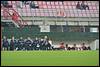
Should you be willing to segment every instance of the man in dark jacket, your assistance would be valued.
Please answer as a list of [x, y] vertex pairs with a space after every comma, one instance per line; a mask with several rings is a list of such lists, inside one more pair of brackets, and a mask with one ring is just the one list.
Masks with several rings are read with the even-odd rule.
[[29, 36], [25, 42], [25, 50], [31, 50], [32, 41]]
[[82, 44], [82, 49], [85, 50], [87, 49], [85, 45], [85, 43]]
[[75, 43], [72, 48], [72, 50], [78, 50], [77, 46], [76, 45]]
[[37, 50], [37, 45], [39, 45], [39, 41], [37, 37], [36, 38], [33, 42], [32, 45], [34, 50]]
[[10, 50], [14, 50], [15, 49], [16, 41], [14, 38], [13, 36], [10, 42]]
[[3, 50], [8, 50], [9, 44], [9, 43], [6, 37], [4, 35], [2, 43], [3, 47]]
[[18, 50], [22, 50], [24, 45], [24, 41], [22, 37], [20, 37], [20, 39], [18, 41]]
[[76, 6], [76, 9], [81, 9], [81, 6], [79, 2], [78, 2]]
[[83, 0], [81, 4], [82, 9], [86, 10], [86, 7], [89, 11], [89, 6], [87, 4], [86, 6]]
[[43, 39], [41, 39], [39, 43], [40, 47], [39, 46], [40, 50], [43, 50]]

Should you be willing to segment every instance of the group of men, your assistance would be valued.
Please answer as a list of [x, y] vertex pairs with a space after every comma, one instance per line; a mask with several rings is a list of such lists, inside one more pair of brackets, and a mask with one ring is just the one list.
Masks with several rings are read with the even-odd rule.
[[71, 47], [67, 44], [65, 46], [64, 43], [61, 43], [59, 50], [61, 49], [64, 50], [91, 50], [90, 46], [86, 47], [85, 43], [82, 43], [81, 47], [77, 47], [76, 44], [72, 44], [74, 45]]
[[61, 45], [57, 45], [60, 47], [54, 47], [54, 45], [53, 45], [51, 40], [47, 38], [47, 37], [46, 35], [43, 39], [41, 38], [37, 38], [37, 37], [34, 39], [29, 38], [31, 37], [27, 37], [27, 39], [23, 39], [21, 36], [20, 39], [17, 40], [16, 38], [15, 40], [13, 36], [12, 38], [9, 42], [8, 39], [4, 36], [3, 38], [1, 48], [2, 46], [2, 50], [18, 50], [16, 51], [21, 50], [90, 50], [90, 46], [86, 47], [84, 42], [81, 46], [82, 47], [77, 47], [75, 43], [73, 46], [74, 47], [70, 47], [68, 44], [64, 45], [63, 41], [62, 43], [59, 44]]
[[10, 43], [4, 35], [4, 37], [2, 41], [2, 50], [50, 50], [51, 48], [51, 43], [50, 45], [49, 40], [46, 36], [44, 39], [40, 39], [36, 37], [36, 39], [32, 40], [29, 36], [26, 40], [21, 37], [19, 38], [21, 39], [16, 40], [16, 38], [15, 40], [13, 36], [12, 39], [11, 38]]

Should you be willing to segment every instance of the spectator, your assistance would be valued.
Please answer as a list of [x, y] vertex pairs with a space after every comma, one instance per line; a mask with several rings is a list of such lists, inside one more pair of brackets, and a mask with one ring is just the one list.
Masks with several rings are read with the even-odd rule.
[[89, 11], [89, 6], [84, 4], [84, 1], [82, 1], [81, 5], [82, 9], [86, 10], [86, 7]]
[[[17, 27], [18, 27], [23, 25], [21, 23], [22, 21], [20, 23], [19, 18], [19, 17], [17, 13], [15, 11], [12, 15], [12, 19], [15, 23]], [[18, 26], [18, 25], [19, 25], [20, 26]]]
[[81, 9], [81, 6], [79, 2], [78, 2], [76, 6], [77, 9]]
[[12, 4], [9, 4], [8, 1], [1, 1], [2, 7], [11, 8], [12, 8]]
[[26, 3], [29, 1], [22, 1], [22, 3], [26, 5], [30, 3]]
[[38, 5], [34, 5], [36, 4], [32, 1], [31, 0], [30, 7], [33, 8], [39, 8], [39, 6]]
[[18, 16], [16, 12], [15, 11], [12, 15], [12, 20], [15, 20], [13, 21], [18, 22]]
[[24, 4], [23, 3], [22, 1], [17, 1], [16, 7], [17, 5], [17, 7], [22, 9]]
[[86, 7], [89, 11], [89, 6], [84, 4], [84, 1], [82, 1], [81, 6], [79, 1], [76, 6], [77, 9], [86, 10]]
[[8, 50], [9, 43], [6, 37], [4, 35], [3, 40], [2, 46], [3, 44], [2, 48], [3, 46], [3, 50]]
[[35, 8], [35, 5], [33, 1], [31, 1], [30, 6], [31, 8]]
[[4, 7], [8, 7], [8, 1], [1, 1], [2, 6]]

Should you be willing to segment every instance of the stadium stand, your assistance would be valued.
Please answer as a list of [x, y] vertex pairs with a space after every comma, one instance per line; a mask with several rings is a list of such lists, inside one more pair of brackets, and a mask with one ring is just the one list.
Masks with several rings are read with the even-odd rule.
[[77, 1], [62, 1], [64, 2], [59, 1], [55, 2], [56, 1], [46, 1], [48, 2], [44, 1], [33, 1], [35, 5], [38, 5], [40, 7], [38, 8], [31, 8], [29, 5], [25, 4], [22, 6], [22, 9], [18, 8], [17, 5], [20, 1], [14, 1], [16, 2], [12, 1], [8, 1], [9, 4], [12, 4], [13, 8], [14, 9], [22, 16], [51, 16], [56, 17], [60, 15], [58, 14], [61, 14], [67, 17], [99, 17], [99, 14], [98, 16], [99, 10], [98, 12], [99, 8], [99, 4], [97, 4], [97, 2], [88, 1], [87, 0], [86, 5], [87, 3], [90, 9], [88, 10], [80, 10], [76, 9], [76, 7]]

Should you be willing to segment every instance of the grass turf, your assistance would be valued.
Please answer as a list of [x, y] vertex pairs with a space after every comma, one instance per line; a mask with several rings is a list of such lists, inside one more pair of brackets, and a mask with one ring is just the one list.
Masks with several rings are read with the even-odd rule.
[[1, 51], [1, 66], [14, 66], [12, 65], [17, 66], [99, 66], [99, 51]]

